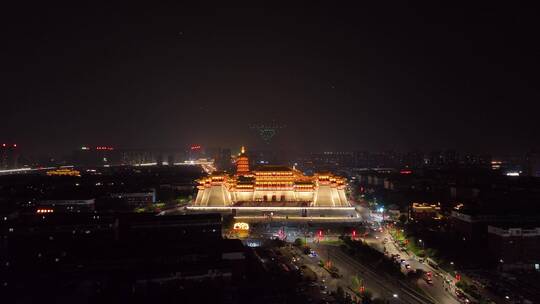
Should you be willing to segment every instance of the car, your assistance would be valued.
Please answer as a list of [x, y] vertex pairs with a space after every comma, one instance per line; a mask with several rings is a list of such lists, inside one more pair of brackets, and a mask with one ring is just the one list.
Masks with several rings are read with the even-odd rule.
[[405, 259], [400, 259], [400, 263], [404, 263], [405, 261]]
[[411, 267], [409, 264], [405, 264], [405, 268], [408, 269], [412, 268]]
[[418, 260], [420, 263], [424, 263], [424, 260], [425, 259], [421, 258]]

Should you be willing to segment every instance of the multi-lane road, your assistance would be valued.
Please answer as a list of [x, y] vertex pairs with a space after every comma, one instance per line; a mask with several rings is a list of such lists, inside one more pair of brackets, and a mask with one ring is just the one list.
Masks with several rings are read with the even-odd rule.
[[[418, 280], [417, 284], [424, 292], [432, 298], [437, 300], [438, 303], [459, 303], [453, 293], [453, 289], [452, 285], [447, 283], [449, 279], [445, 273], [439, 271], [424, 263], [421, 263], [414, 257], [405, 252], [399, 250], [387, 231], [376, 233], [379, 243], [378, 249], [382, 244], [386, 250], [388, 255], [393, 255], [398, 254], [404, 261], [401, 266], [404, 272], [420, 269], [425, 273], [432, 272], [432, 284], [428, 284], [426, 280], [422, 279]], [[404, 268], [407, 263], [410, 267], [410, 269]], [[387, 240], [385, 244], [381, 243], [386, 239]]]
[[[350, 286], [353, 276], [357, 276], [363, 279], [366, 288], [376, 296], [397, 303], [442, 303], [455, 304], [459, 303], [450, 285], [445, 282], [445, 274], [439, 273], [426, 264], [420, 262], [412, 256], [400, 251], [392, 241], [390, 236], [385, 230], [373, 229], [364, 241], [374, 248], [382, 252], [386, 249], [388, 255], [395, 254], [400, 254], [405, 261], [401, 266], [404, 273], [417, 269], [421, 269], [425, 272], [433, 272], [432, 284], [429, 284], [422, 278], [417, 281], [415, 286], [405, 279], [399, 279], [388, 274], [375, 271], [367, 265], [343, 252], [338, 246], [326, 245], [318, 242], [319, 238], [315, 235], [306, 239], [310, 245], [322, 260], [330, 259], [343, 276], [338, 282], [330, 285], [339, 284], [344, 287]], [[288, 228], [287, 235], [289, 240], [302, 236], [302, 229]], [[338, 239], [339, 233], [330, 233], [326, 231], [322, 239], [329, 241], [334, 241]], [[267, 236], [277, 235], [275, 231], [271, 233], [266, 226]], [[378, 223], [369, 221], [369, 224], [377, 227]], [[405, 264], [410, 264], [410, 269], [405, 269]], [[417, 287], [421, 288], [420, 292]]]
[[365, 287], [372, 292], [375, 296], [388, 300], [392, 303], [439, 303], [417, 291], [406, 283], [401, 281], [390, 275], [383, 273], [377, 272], [355, 259], [349, 256], [337, 247], [328, 245], [320, 245], [315, 243], [313, 247], [317, 254], [325, 259], [330, 259], [334, 265], [339, 269], [342, 276], [343, 285], [349, 285], [354, 275], [364, 280]]
[[[432, 285], [428, 284], [421, 278], [416, 286], [402, 277], [402, 279], [375, 270], [361, 261], [350, 256], [337, 246], [323, 243], [332, 243], [338, 240], [339, 233], [326, 231], [320, 243], [316, 231], [312, 231], [309, 237], [303, 238], [308, 241], [308, 245], [317, 253], [318, 258], [303, 258], [304, 262], [311, 262], [316, 266], [319, 259], [326, 261], [330, 259], [333, 265], [337, 267], [343, 277], [338, 279], [332, 278], [327, 274], [325, 284], [334, 289], [338, 286], [346, 287], [351, 286], [352, 278], [356, 276], [363, 279], [364, 285], [374, 296], [388, 300], [392, 303], [442, 303], [455, 304], [459, 303], [444, 286], [443, 279], [434, 275]], [[260, 225], [251, 231], [251, 238], [270, 238], [280, 235], [279, 228], [264, 225]], [[372, 233], [365, 241], [382, 252], [384, 247], [383, 240], [389, 237], [386, 233], [377, 231]], [[291, 241], [304, 235], [305, 231], [300, 228], [288, 227], [283, 234]], [[412, 270], [418, 268], [430, 271], [429, 266], [418, 262], [411, 257], [402, 255], [410, 265]], [[387, 242], [386, 244], [387, 250], [393, 253], [399, 250]], [[315, 270], [319, 268], [324, 273], [321, 267], [317, 266]], [[403, 266], [403, 272], [407, 271]]]

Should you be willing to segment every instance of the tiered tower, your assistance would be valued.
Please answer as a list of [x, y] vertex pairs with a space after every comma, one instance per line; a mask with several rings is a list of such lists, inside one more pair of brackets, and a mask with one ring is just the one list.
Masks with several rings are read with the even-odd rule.
[[237, 170], [237, 174], [240, 175], [249, 174], [250, 170], [249, 169], [249, 160], [246, 154], [245, 153], [245, 149], [242, 145], [241, 150], [241, 152], [238, 157], [236, 162]]

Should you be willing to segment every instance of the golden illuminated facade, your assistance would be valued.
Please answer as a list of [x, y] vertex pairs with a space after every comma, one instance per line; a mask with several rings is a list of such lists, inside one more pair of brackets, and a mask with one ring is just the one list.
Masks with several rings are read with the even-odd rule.
[[236, 161], [237, 170], [237, 174], [248, 174], [250, 170], [249, 169], [249, 160], [245, 152], [245, 148], [243, 146], [241, 149], [241, 152], [238, 157]]
[[51, 170], [46, 172], [46, 175], [49, 176], [73, 176], [80, 177], [80, 172], [76, 170], [70, 169], [58, 169], [54, 170]]
[[284, 166], [263, 166], [252, 171], [249, 170], [249, 161], [243, 148], [241, 153], [237, 160], [237, 173], [233, 175], [215, 173], [199, 180], [198, 191], [194, 206], [267, 206], [342, 207], [349, 207], [345, 192], [346, 183], [345, 179], [329, 173], [325, 174], [321, 173], [313, 176], [306, 176], [301, 171]]

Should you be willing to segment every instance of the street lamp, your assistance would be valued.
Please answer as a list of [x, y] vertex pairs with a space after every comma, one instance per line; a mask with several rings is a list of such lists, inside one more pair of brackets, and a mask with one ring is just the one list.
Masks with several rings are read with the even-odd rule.
[[393, 298], [398, 298], [398, 294], [393, 294]]

